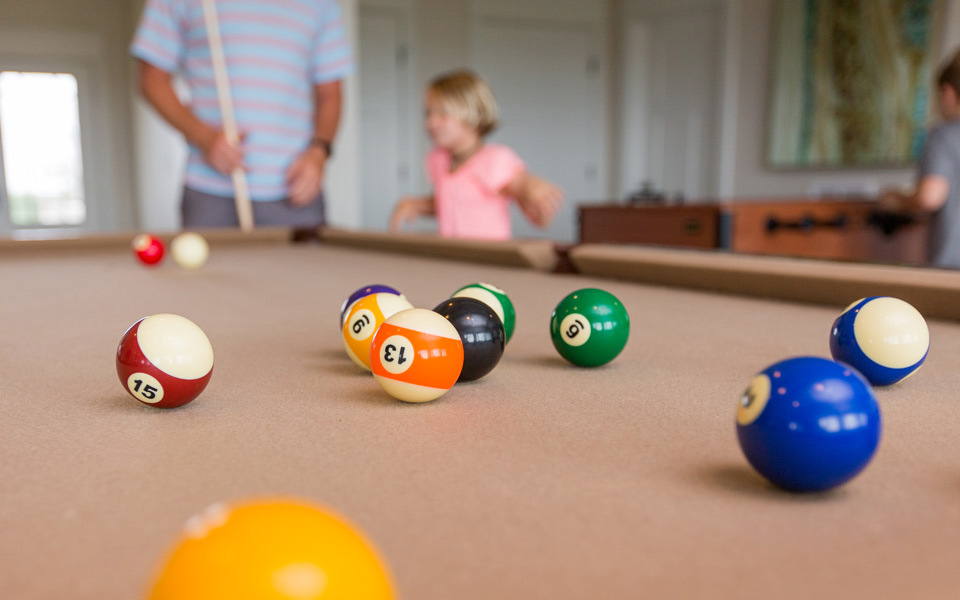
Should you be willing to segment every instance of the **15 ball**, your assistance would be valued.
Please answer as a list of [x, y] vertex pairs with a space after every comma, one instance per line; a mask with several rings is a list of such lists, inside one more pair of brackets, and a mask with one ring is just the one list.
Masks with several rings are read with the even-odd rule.
[[121, 383], [129, 394], [142, 403], [159, 408], [172, 408], [181, 406], [195, 399], [205, 389], [211, 378], [214, 360], [212, 347], [206, 335], [197, 325], [182, 316], [170, 314], [160, 314], [146, 317], [133, 324], [122, 337], [116, 353], [116, 369]]

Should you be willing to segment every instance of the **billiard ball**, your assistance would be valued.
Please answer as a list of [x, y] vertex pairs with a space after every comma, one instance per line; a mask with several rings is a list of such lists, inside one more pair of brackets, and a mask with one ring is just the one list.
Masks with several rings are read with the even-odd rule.
[[476, 299], [467, 297], [454, 297], [438, 305], [434, 311], [448, 320], [458, 332], [464, 349], [464, 364], [458, 381], [471, 381], [479, 379], [488, 374], [500, 361], [504, 351], [505, 341], [504, 327], [493, 309]]
[[340, 309], [340, 326], [342, 327], [345, 318], [352, 305], [358, 300], [369, 295], [377, 293], [389, 293], [402, 296], [401, 292], [389, 286], [378, 284], [372, 284], [358, 289], [348, 296], [343, 302]]
[[885, 297], [869, 297], [854, 302], [834, 321], [830, 336], [830, 349], [834, 359], [852, 365], [874, 385], [881, 386], [892, 385], [913, 374], [925, 361], [929, 348], [929, 332], [924, 318], [913, 306], [897, 298]]
[[447, 392], [458, 381], [464, 362], [464, 349], [458, 332], [448, 320], [431, 310], [412, 308], [397, 313], [386, 319], [375, 334], [370, 350], [371, 369], [377, 382], [389, 395], [406, 402], [417, 403], [435, 400]]
[[871, 386], [853, 367], [827, 359], [816, 357], [798, 357], [779, 362], [768, 367], [755, 377], [742, 395], [737, 409], [736, 426], [739, 444], [748, 461], [762, 476], [783, 489], [800, 492], [825, 491], [847, 482], [866, 467], [878, 446], [881, 434], [881, 414]]
[[182, 268], [189, 270], [194, 270], [203, 266], [209, 258], [209, 246], [205, 238], [198, 233], [190, 232], [185, 232], [176, 236], [171, 243], [171, 255], [175, 263]]
[[150, 266], [158, 264], [162, 259], [164, 255], [164, 245], [161, 239], [155, 236], [148, 234], [140, 234], [132, 240], [131, 247], [136, 257], [142, 264]]
[[376, 293], [361, 298], [353, 303], [342, 326], [342, 334], [347, 354], [355, 364], [368, 371], [370, 370], [370, 346], [375, 333], [384, 321], [392, 315], [402, 310], [413, 308], [405, 297], [391, 293]]
[[375, 548], [354, 526], [330, 511], [301, 501], [279, 498], [216, 504], [190, 519], [169, 554], [160, 565], [149, 595], [150, 600], [248, 600], [269, 598], [279, 600], [340, 600], [353, 599], [386, 600], [394, 598], [393, 585], [387, 566]]
[[451, 297], [469, 297], [477, 299], [491, 307], [503, 323], [506, 337], [505, 343], [509, 343], [515, 330], [516, 320], [515, 308], [511, 300], [503, 290], [487, 283], [476, 283], [461, 287]]
[[170, 314], [159, 314], [143, 318], [132, 325], [123, 336], [118, 347], [116, 357], [116, 369], [121, 383], [130, 395], [142, 403], [159, 408], [174, 408], [192, 401], [205, 389], [211, 377], [214, 360], [212, 347], [206, 335], [195, 323], [181, 316]]
[[612, 294], [603, 290], [592, 288], [586, 288], [574, 292], [565, 297], [557, 306], [552, 315], [550, 326], [551, 338], [554, 346], [561, 356], [575, 365], [585, 367], [593, 367], [605, 364], [614, 359], [624, 348], [629, 336], [630, 323], [628, 313], [619, 300]]

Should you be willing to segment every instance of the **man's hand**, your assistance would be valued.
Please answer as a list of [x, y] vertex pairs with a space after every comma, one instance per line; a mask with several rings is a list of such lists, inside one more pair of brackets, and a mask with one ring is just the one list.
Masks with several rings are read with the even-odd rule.
[[290, 187], [290, 201], [294, 206], [301, 207], [309, 204], [319, 196], [323, 186], [324, 174], [327, 157], [326, 152], [321, 148], [312, 146], [300, 154], [285, 174]]
[[[235, 169], [243, 167], [243, 154], [241, 149], [230, 144], [222, 130], [211, 129], [207, 135], [198, 143], [206, 162], [219, 172], [226, 175], [231, 174]], [[241, 134], [241, 143], [244, 136]]]

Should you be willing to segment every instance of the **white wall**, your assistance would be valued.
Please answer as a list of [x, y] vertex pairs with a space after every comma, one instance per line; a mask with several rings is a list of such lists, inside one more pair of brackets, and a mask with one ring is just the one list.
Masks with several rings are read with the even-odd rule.
[[135, 204], [129, 200], [133, 194], [133, 142], [130, 134], [129, 73], [126, 50], [130, 0], [35, 0], [28, 2], [20, 0], [0, 0], [0, 70], [33, 63], [35, 69], [78, 69], [87, 79], [90, 89], [80, 91], [82, 103], [81, 112], [82, 141], [85, 158], [85, 182], [87, 201], [89, 208], [87, 230], [102, 231], [132, 227], [136, 219]]

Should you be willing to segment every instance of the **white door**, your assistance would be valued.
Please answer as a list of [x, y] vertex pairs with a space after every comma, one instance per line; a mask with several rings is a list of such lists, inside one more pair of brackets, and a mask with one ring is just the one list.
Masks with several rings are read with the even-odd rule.
[[717, 4], [705, 4], [696, 10], [667, 11], [650, 18], [634, 22], [625, 27], [624, 54], [624, 120], [627, 130], [622, 133], [622, 193], [638, 189], [642, 181], [648, 181], [657, 190], [664, 192], [671, 198], [682, 197], [686, 202], [707, 199], [716, 195], [718, 186], [716, 149], [719, 141], [717, 117], [719, 99], [717, 71], [722, 22]]
[[474, 68], [491, 83], [501, 109], [501, 128], [491, 136], [491, 141], [504, 144], [514, 149], [532, 172], [551, 180], [563, 188], [568, 201], [550, 229], [540, 230], [530, 225], [515, 207], [513, 211], [514, 237], [547, 237], [570, 242], [576, 237], [576, 204], [601, 201], [606, 196], [605, 117], [603, 65], [600, 58], [601, 37], [595, 24], [538, 19], [478, 16], [473, 33]]
[[360, 46], [359, 50], [362, 121], [361, 128], [361, 163], [362, 227], [370, 229], [385, 230], [392, 210], [400, 196], [411, 193], [415, 176], [414, 169], [420, 168], [422, 160], [415, 155], [412, 146], [411, 120], [413, 115], [419, 116], [419, 110], [412, 106], [408, 40], [408, 13], [402, 8], [360, 5]]

